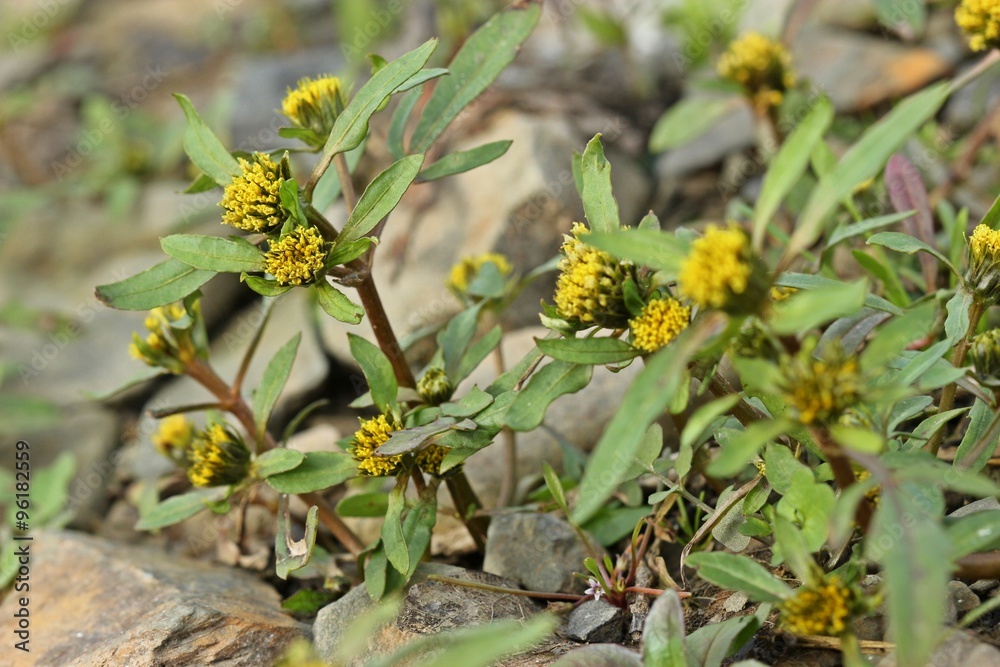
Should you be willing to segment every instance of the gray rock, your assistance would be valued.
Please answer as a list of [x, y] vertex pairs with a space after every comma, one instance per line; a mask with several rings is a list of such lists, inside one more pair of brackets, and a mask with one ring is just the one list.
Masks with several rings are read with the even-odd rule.
[[755, 140], [754, 117], [748, 105], [734, 102], [733, 109], [719, 119], [712, 129], [689, 143], [666, 152], [659, 157], [656, 163], [656, 174], [662, 180], [674, 180], [721, 162], [730, 153], [740, 151], [752, 145]]
[[[58, 665], [66, 667], [89, 667], [95, 665], [172, 665], [190, 667], [209, 664], [230, 666], [273, 664], [292, 640], [306, 635], [307, 628], [291, 619], [280, 609], [280, 596], [269, 586], [245, 572], [169, 555], [159, 550], [138, 548], [77, 533], [38, 531], [31, 542], [30, 601], [31, 635], [30, 654], [7, 649], [5, 665]], [[0, 606], [0, 632], [11, 638], [17, 624], [14, 614], [20, 601], [10, 594]], [[72, 585], [66, 585], [67, 573], [72, 573]]]
[[[457, 628], [485, 624], [498, 619], [523, 619], [539, 609], [529, 598], [460, 586], [426, 579], [428, 574], [436, 574], [512, 588], [516, 588], [516, 583], [493, 575], [435, 563], [420, 563], [396, 618], [371, 631], [364, 655], [347, 664], [359, 665], [373, 656], [386, 655], [406, 643], [420, 636]], [[363, 586], [359, 586], [337, 601], [322, 609], [317, 616], [313, 629], [316, 648], [322, 658], [331, 661], [354, 621], [361, 615], [375, 607]]]
[[948, 583], [947, 617], [946, 617], [948, 624], [953, 624], [962, 618], [966, 613], [979, 606], [980, 602], [980, 598], [963, 582], [955, 580]]
[[981, 598], [1000, 586], [1000, 580], [994, 579], [985, 579], [971, 583], [969, 587], [971, 591]]
[[[1000, 100], [1000, 75], [992, 71], [987, 71], [967, 85], [957, 90], [950, 96], [943, 109], [943, 119], [957, 131], [967, 131], [983, 120], [985, 116]], [[960, 71], [959, 76], [964, 72]]]
[[571, 612], [567, 620], [566, 635], [578, 641], [590, 643], [617, 643], [624, 637], [624, 611], [620, 608], [601, 600], [591, 600], [582, 604]]
[[548, 592], [581, 592], [585, 587], [583, 580], [573, 576], [574, 571], [582, 571], [584, 560], [589, 554], [572, 527], [566, 522], [552, 515], [531, 513], [515, 513], [494, 516], [490, 524], [483, 567], [485, 571], [517, 581], [527, 589]]
[[994, 510], [1000, 509], [1000, 501], [992, 497], [986, 497], [971, 502], [955, 510], [949, 514], [949, 518], [958, 518], [970, 515], [978, 512]]
[[[936, 667], [964, 667], [968, 666], [983, 667], [1000, 667], [1000, 650], [993, 646], [978, 640], [972, 633], [965, 631], [954, 631], [935, 650], [930, 657], [927, 664]], [[889, 654], [878, 663], [879, 667], [896, 667], [895, 655]]]

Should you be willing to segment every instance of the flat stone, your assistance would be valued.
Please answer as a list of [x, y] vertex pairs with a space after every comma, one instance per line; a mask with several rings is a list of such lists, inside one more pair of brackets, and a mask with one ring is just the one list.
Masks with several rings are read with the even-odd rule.
[[584, 559], [590, 554], [581, 543], [576, 533], [568, 523], [552, 515], [532, 513], [498, 514], [492, 518], [488, 532], [486, 550], [483, 566], [484, 571], [515, 580], [529, 590], [552, 592], [582, 592], [586, 586], [583, 580], [573, 576], [573, 572], [582, 571]]
[[[208, 664], [232, 667], [272, 664], [294, 638], [305, 636], [308, 630], [285, 614], [280, 607], [280, 596], [269, 586], [245, 572], [186, 559], [160, 551], [111, 542], [78, 533], [38, 531], [31, 543], [30, 585], [31, 653], [5, 650], [9, 666], [91, 667], [121, 665], [164, 665], [194, 667]], [[0, 607], [0, 634], [13, 638], [19, 600], [9, 594]]]
[[[1000, 667], [1000, 650], [993, 646], [977, 639], [973, 633], [966, 631], [954, 631], [937, 647], [928, 659], [927, 664], [936, 667], [964, 667], [968, 666], [983, 667]], [[879, 667], [897, 667], [894, 654], [889, 654], [878, 663]]]
[[955, 580], [948, 582], [947, 623], [952, 624], [961, 619], [966, 613], [979, 606], [981, 601], [978, 595], [970, 589], [970, 587], [963, 582]]
[[571, 612], [568, 618], [566, 630], [567, 636], [578, 641], [590, 643], [617, 643], [624, 637], [624, 610], [601, 600], [591, 600], [582, 604]]
[[[406, 643], [420, 636], [458, 628], [486, 624], [498, 619], [523, 619], [537, 611], [538, 607], [529, 598], [460, 586], [426, 579], [428, 574], [434, 574], [512, 588], [518, 588], [515, 582], [494, 575], [436, 563], [421, 563], [412, 579], [397, 617], [371, 632], [363, 657], [348, 663], [349, 667], [363, 664], [365, 660], [381, 655], [386, 655]], [[363, 585], [350, 590], [347, 595], [320, 610], [313, 627], [316, 648], [322, 658], [330, 662], [353, 621], [376, 604], [370, 599]]]

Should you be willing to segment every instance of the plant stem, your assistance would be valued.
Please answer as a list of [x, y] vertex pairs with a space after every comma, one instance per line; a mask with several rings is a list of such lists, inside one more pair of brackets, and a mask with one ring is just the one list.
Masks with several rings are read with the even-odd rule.
[[480, 552], [485, 550], [487, 531], [490, 519], [486, 516], [474, 516], [475, 512], [483, 507], [463, 471], [446, 479], [446, 485], [452, 498], [456, 511], [468, 530]]
[[[513, 503], [517, 480], [517, 445], [515, 432], [508, 427], [504, 427], [501, 431], [505, 466], [497, 501], [498, 506], [508, 506]], [[501, 376], [505, 371], [505, 364], [501, 345], [499, 343], [492, 353], [497, 377]]]
[[[856, 482], [856, 478], [852, 469], [848, 458], [830, 435], [829, 431], [825, 425], [813, 425], [808, 428], [810, 434], [817, 443], [825, 456], [834, 474], [835, 481], [842, 492]], [[863, 498], [858, 504], [855, 514], [855, 519], [862, 533], [866, 533], [872, 516], [872, 508], [867, 498]]]
[[[956, 346], [951, 361], [952, 365], [957, 368], [964, 364], [965, 358], [980, 320], [985, 310], [985, 305], [980, 298], [974, 297], [973, 302], [969, 309], [969, 316], [970, 322], [966, 333]], [[952, 382], [943, 389], [937, 413], [940, 414], [951, 409], [957, 390], [957, 383]], [[932, 455], [937, 456], [944, 434], [944, 426], [938, 428], [925, 447]]]
[[[755, 422], [761, 421], [766, 417], [741, 397], [739, 401], [732, 409], [733, 416], [737, 418], [743, 426], [748, 426]], [[739, 393], [726, 378], [718, 373], [714, 373], [709, 381], [709, 390], [717, 397], [721, 397], [729, 395], [739, 395]]]
[[341, 184], [341, 190], [349, 213], [353, 212], [358, 200], [353, 184], [352, 178], [345, 154], [341, 153], [335, 156], [333, 162], [339, 179]]
[[413, 388], [417, 385], [414, 376], [407, 362], [386, 314], [373, 279], [370, 274], [366, 274], [357, 286], [357, 290], [366, 314], [380, 348], [392, 364], [398, 386]]

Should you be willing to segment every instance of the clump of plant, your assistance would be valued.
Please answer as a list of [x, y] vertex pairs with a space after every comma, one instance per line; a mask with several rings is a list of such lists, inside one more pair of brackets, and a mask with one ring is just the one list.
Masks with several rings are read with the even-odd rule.
[[[540, 314], [550, 334], [488, 386], [454, 394], [459, 385], [501, 342], [499, 326], [476, 338], [481, 318], [504, 304], [523, 282], [501, 255], [473, 257], [455, 267], [448, 283], [466, 307], [438, 331], [435, 358], [419, 375], [410, 367], [380, 304], [370, 267], [386, 220], [410, 184], [464, 171], [501, 156], [510, 142], [491, 144], [423, 164], [425, 153], [459, 112], [500, 73], [539, 18], [538, 4], [520, 1], [474, 33], [446, 69], [427, 68], [434, 41], [390, 63], [379, 62], [371, 79], [352, 96], [326, 79], [303, 81], [282, 106], [294, 125], [281, 133], [316, 150], [318, 162], [301, 184], [287, 152], [233, 157], [179, 95], [189, 123], [186, 147], [203, 172], [197, 187], [222, 187], [223, 222], [246, 234], [229, 237], [177, 235], [162, 239], [169, 260], [122, 282], [97, 288], [102, 301], [120, 309], [153, 309], [132, 353], [153, 367], [194, 378], [213, 393], [216, 403], [164, 411], [213, 410], [206, 429], [166, 420], [157, 444], [184, 469], [195, 490], [165, 499], [144, 514], [139, 526], [153, 530], [208, 508], [221, 513], [259, 484], [280, 493], [276, 558], [281, 577], [309, 562], [320, 520], [343, 547], [362, 558], [366, 589], [376, 599], [402, 588], [429, 547], [442, 483], [477, 544], [483, 544], [487, 519], [461, 469], [466, 460], [501, 437], [512, 453], [515, 433], [540, 428], [551, 401], [584, 388], [596, 372], [642, 363], [619, 408], [586, 461], [569, 457], [561, 480], [549, 468], [535, 501], [561, 508], [572, 524], [610, 546], [632, 535], [618, 563], [597, 556], [584, 564], [592, 579], [588, 595], [624, 605], [630, 593], [660, 593], [645, 664], [718, 664], [776, 611], [779, 630], [840, 647], [846, 665], [864, 664], [853, 624], [885, 599], [899, 664], [923, 664], [942, 635], [950, 577], [997, 577], [1000, 513], [992, 510], [950, 519], [947, 491], [974, 497], [1000, 495], [1000, 489], [984, 472], [1000, 436], [997, 331], [990, 326], [1000, 294], [1000, 199], [970, 232], [967, 210], [930, 206], [919, 173], [896, 151], [936, 114], [950, 94], [1000, 59], [996, 49], [960, 80], [935, 84], [904, 99], [837, 156], [829, 139], [835, 111], [825, 96], [814, 96], [796, 124], [786, 125], [779, 106], [795, 81], [781, 45], [756, 37], [738, 42], [719, 68], [776, 133], [756, 205], [733, 207], [732, 218], [665, 231], [652, 211], [640, 220], [621, 220], [600, 134], [571, 163], [587, 220], [571, 227], [559, 251], [555, 292]], [[284, 447], [304, 413], [276, 438], [268, 423], [294, 359], [298, 335], [274, 353], [249, 404], [241, 386], [259, 335], [232, 382], [212, 370], [197, 289], [222, 270], [239, 273], [249, 288], [272, 300], [294, 289], [312, 290], [321, 310], [344, 323], [370, 319], [377, 343], [351, 335], [350, 350], [369, 382], [367, 400], [376, 410], [339, 449], [304, 454]], [[680, 569], [763, 604], [756, 613], [684, 637], [682, 597], [665, 571], [656, 591], [634, 586], [635, 572], [662, 540], [684, 541]], [[391, 478], [394, 486], [376, 505], [384, 518], [380, 540], [363, 545], [324, 498], [325, 491], [361, 476]], [[356, 196], [350, 169], [364, 149], [370, 118], [400, 93], [385, 139], [395, 160]], [[866, 218], [855, 203], [859, 187], [883, 175], [894, 211]], [[287, 497], [296, 493], [311, 506], [303, 542], [290, 539]], [[320, 212], [340, 197], [349, 214], [338, 230]], [[675, 419], [680, 438], [665, 450], [662, 418]], [[859, 581], [867, 572], [879, 572], [882, 584], [863, 593]], [[766, 565], [744, 553], [753, 544], [767, 546]], [[421, 109], [421, 87], [437, 79]], [[833, 261], [835, 253], [853, 258], [854, 266]], [[360, 305], [343, 293], [355, 287]]]

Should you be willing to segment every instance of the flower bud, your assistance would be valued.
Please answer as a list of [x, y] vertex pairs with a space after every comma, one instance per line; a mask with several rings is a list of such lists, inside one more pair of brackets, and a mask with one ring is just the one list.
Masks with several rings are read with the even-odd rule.
[[625, 304], [623, 285], [632, 270], [630, 266], [613, 258], [610, 254], [588, 245], [583, 239], [589, 232], [582, 223], [574, 223], [570, 235], [566, 236], [561, 251], [564, 256], [558, 263], [559, 272], [554, 299], [559, 316], [584, 328], [596, 325], [612, 329], [624, 328], [628, 325], [629, 313]]
[[294, 90], [289, 89], [282, 103], [282, 112], [292, 123], [295, 127], [309, 131], [298, 136], [313, 148], [323, 148], [337, 118], [346, 106], [342, 87], [339, 78], [327, 75], [314, 79], [304, 78], [300, 80]]
[[417, 383], [417, 392], [425, 402], [431, 405], [438, 405], [448, 400], [452, 395], [454, 388], [451, 382], [443, 369], [436, 367], [432, 367], [426, 371]]
[[965, 284], [970, 291], [984, 302], [987, 307], [996, 303], [1000, 298], [1000, 231], [992, 229], [984, 224], [979, 224], [967, 240], [968, 252], [967, 270], [964, 277]]
[[795, 76], [791, 66], [791, 59], [788, 51], [780, 42], [770, 39], [758, 33], [751, 32], [731, 43], [726, 51], [720, 58], [717, 69], [720, 76], [740, 84], [758, 112], [765, 111], [780, 105], [785, 92], [795, 85]]
[[995, 328], [977, 335], [973, 338], [969, 353], [969, 357], [975, 369], [976, 376], [983, 385], [996, 388], [1000, 386], [1000, 329]]
[[265, 271], [273, 276], [280, 285], [300, 285], [313, 283], [319, 271], [323, 268], [327, 253], [323, 236], [314, 228], [297, 227], [288, 234], [272, 242], [264, 260]]

